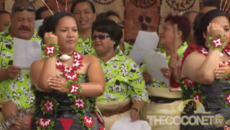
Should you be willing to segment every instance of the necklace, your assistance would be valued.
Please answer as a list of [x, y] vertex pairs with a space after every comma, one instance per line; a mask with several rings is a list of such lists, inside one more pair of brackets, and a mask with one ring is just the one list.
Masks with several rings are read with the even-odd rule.
[[70, 55], [64, 54], [60, 55], [59, 54], [59, 59], [63, 61], [66, 61], [70, 59], [73, 54], [68, 54]]
[[60, 69], [60, 70], [64, 75], [68, 74], [66, 75], [71, 74], [72, 74], [78, 69], [82, 66], [83, 66], [82, 63], [83, 56], [79, 53], [75, 51], [74, 50], [73, 55], [74, 59], [73, 64], [71, 67], [65, 66], [59, 61], [61, 60], [57, 60], [56, 63], [56, 67]]

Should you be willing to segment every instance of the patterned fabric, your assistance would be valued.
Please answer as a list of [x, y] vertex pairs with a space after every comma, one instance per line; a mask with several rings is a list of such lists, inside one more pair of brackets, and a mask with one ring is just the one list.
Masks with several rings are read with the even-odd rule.
[[[27, 70], [21, 70], [21, 71], [17, 78], [15, 79], [7, 80], [0, 82], [0, 98], [4, 100], [12, 100], [17, 105], [19, 109], [26, 108], [30, 106], [31, 106], [34, 101], [34, 96], [30, 89], [31, 87], [31, 85], [29, 75], [29, 71]], [[12, 65], [13, 61], [13, 40], [9, 34], [9, 28], [0, 35], [0, 67], [1, 69], [5, 69], [8, 68], [9, 65]], [[29, 40], [41, 40], [38, 36], [36, 30], [35, 32], [31, 39]]]
[[[182, 90], [182, 99], [185, 100], [194, 99], [192, 100], [198, 101], [204, 106], [204, 110], [206, 110], [206, 112], [210, 112], [216, 115], [219, 114], [223, 116], [225, 121], [229, 120], [230, 118], [230, 91], [229, 80], [221, 79], [215, 79], [212, 83], [208, 84], [203, 84], [196, 82], [193, 81], [186, 77], [179, 79], [180, 87]], [[223, 125], [218, 127], [218, 125], [209, 126], [202, 125], [204, 126], [193, 126], [189, 125], [183, 126], [181, 125], [180, 129], [183, 130], [195, 130], [193, 129], [202, 130], [208, 130], [206, 129], [213, 130], [220, 130], [225, 129]], [[195, 104], [194, 101], [190, 101], [184, 108], [182, 116], [194, 116], [199, 115], [194, 112], [198, 109], [198, 105], [200, 104]], [[198, 47], [194, 46], [192, 46], [196, 48], [191, 48], [190, 53], [189, 52], [182, 58], [185, 59], [191, 53], [197, 50], [197, 52], [198, 52], [206, 56], [207, 56], [208, 52], [203, 46]], [[224, 61], [220, 61], [219, 63], [219, 67], [222, 67], [222, 65], [228, 63], [226, 64], [230, 65], [230, 62]], [[182, 65], [183, 67], [183, 62]]]
[[[132, 45], [131, 45], [126, 42], [124, 42], [124, 52], [123, 52], [127, 57], [132, 49]], [[120, 50], [120, 46], [118, 46], [117, 48], [118, 52]]]
[[94, 54], [95, 52], [94, 48], [92, 46], [92, 41], [91, 37], [87, 38], [84, 42], [83, 40], [79, 35], [78, 40], [78, 42], [76, 46], [75, 50], [84, 55], [90, 54]]
[[[164, 83], [165, 82], [158, 81], [154, 79], [153, 80], [152, 82], [147, 84], [148, 86], [157, 87], [168, 87], [170, 86]], [[183, 58], [183, 54], [187, 47], [187, 44], [188, 43], [184, 42], [181, 47], [177, 50], [178, 55], [182, 58]], [[140, 65], [141, 71], [142, 72], [146, 71], [147, 70], [146, 65], [144, 60]], [[164, 48], [158, 48], [154, 50], [157, 52], [163, 53], [165, 54], [166, 52]], [[170, 56], [166, 56], [167, 66], [170, 59], [172, 57], [169, 55]]]
[[145, 84], [141, 73], [138, 66], [136, 65], [135, 61], [134, 61], [126, 56], [120, 51], [118, 54], [105, 63], [101, 60], [98, 58], [102, 67], [105, 77], [106, 85], [105, 90], [103, 96], [97, 97], [97, 101], [103, 102], [116, 101], [121, 101], [130, 98], [133, 100], [137, 100], [148, 101], [148, 96], [147, 92], [145, 88]]
[[[104, 125], [103, 127], [104, 122], [100, 113], [95, 104], [96, 99], [94, 98], [90, 98], [86, 97], [76, 98], [74, 102], [70, 98], [69, 94], [56, 91], [54, 91], [47, 93], [39, 91], [35, 89], [34, 88], [35, 97], [36, 95], [35, 110], [34, 115], [32, 121], [31, 129], [34, 130], [68, 130], [104, 130]], [[79, 72], [78, 76], [80, 83], [87, 83], [88, 81], [88, 77], [84, 74], [80, 74]]]
[[140, 1], [134, 0], [126, 0], [124, 1], [125, 9], [125, 20], [124, 18], [125, 24], [125, 40], [131, 42], [129, 43], [134, 43], [140, 29], [141, 30], [151, 32], [156, 32], [159, 24], [159, 12], [157, 8], [158, 8], [161, 2], [158, 0], [138, 0]]

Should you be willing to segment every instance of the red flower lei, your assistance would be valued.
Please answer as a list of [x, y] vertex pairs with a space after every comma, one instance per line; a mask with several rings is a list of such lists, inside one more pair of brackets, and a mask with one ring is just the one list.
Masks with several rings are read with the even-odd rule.
[[[206, 97], [202, 95], [202, 92], [200, 90], [200, 83], [193, 82], [193, 81], [187, 78], [182, 78], [184, 79], [180, 79], [181, 86], [182, 92], [182, 98], [185, 99], [185, 97], [186, 93], [185, 93], [187, 90], [188, 89], [192, 90], [192, 95], [190, 95], [191, 98], [195, 100], [197, 100], [202, 103]], [[228, 91], [224, 94], [220, 96], [222, 97], [224, 101], [224, 105], [227, 107], [230, 107], [230, 91]], [[208, 52], [203, 46], [199, 46], [197, 51], [202, 54], [206, 56], [207, 56]], [[224, 61], [220, 61], [219, 63], [219, 67], [221, 67], [225, 64], [228, 64], [230, 67], [230, 60], [227, 61], [229, 62]], [[229, 52], [230, 52], [229, 50], [230, 48], [230, 44], [228, 49], [226, 46], [224, 49], [226, 53]]]
[[45, 119], [41, 118], [39, 119], [38, 119], [36, 123], [38, 126], [37, 125], [37, 130], [52, 130], [54, 125], [54, 122], [50, 119]]

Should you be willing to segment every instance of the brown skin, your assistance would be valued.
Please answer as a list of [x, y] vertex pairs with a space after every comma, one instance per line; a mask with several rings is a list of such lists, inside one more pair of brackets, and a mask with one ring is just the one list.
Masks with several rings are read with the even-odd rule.
[[[31, 80], [34, 85], [46, 92], [49, 92], [55, 90], [63, 92], [67, 92], [67, 87], [66, 85], [67, 83], [65, 79], [58, 76], [56, 76], [63, 73], [58, 69], [56, 67], [56, 57], [51, 58], [39, 60], [34, 62], [31, 67], [30, 76], [31, 74]], [[103, 94], [105, 85], [105, 82], [103, 72], [99, 62], [96, 57], [95, 57], [91, 55], [86, 55], [88, 56], [83, 56], [83, 62], [82, 60], [83, 66], [76, 72], [80, 73], [87, 74], [89, 78], [89, 83], [84, 83], [80, 84], [82, 87], [80, 95], [82, 96], [93, 97], [97, 97]], [[59, 21], [54, 34], [52, 33], [46, 33], [45, 36], [44, 40], [46, 44], [49, 43], [58, 43], [59, 47], [60, 47], [59, 52], [62, 54], [71, 54], [74, 50], [78, 37], [77, 27], [74, 19], [70, 17], [64, 17]], [[71, 59], [65, 62], [62, 62], [63, 65], [68, 66], [72, 66], [73, 62], [73, 56]]]
[[[190, 54], [185, 60], [183, 65], [181, 74], [182, 78], [185, 77], [187, 77], [193, 81], [198, 82], [204, 84], [208, 84], [212, 83], [215, 79], [216, 75], [216, 73], [214, 73], [219, 67], [219, 61], [228, 61], [229, 58], [225, 52], [223, 56], [223, 57], [220, 58], [220, 52], [219, 50], [215, 50], [209, 49], [209, 52], [207, 56], [205, 56], [201, 54], [196, 51]], [[208, 37], [213, 36], [215, 36], [219, 34], [223, 36], [226, 40], [227, 39], [225, 43], [224, 42], [223, 47], [228, 43], [229, 35], [229, 22], [226, 17], [220, 16], [221, 17], [216, 17], [212, 20], [210, 25], [207, 28], [207, 34], [203, 34], [203, 36], [206, 40], [205, 46], [206, 45], [207, 47], [209, 42]]]
[[[105, 63], [110, 60], [110, 59], [116, 55], [116, 53], [114, 49], [113, 49], [115, 42], [110, 39], [112, 38], [108, 37], [106, 38], [102, 40], [101, 40], [97, 38], [92, 41], [92, 45], [94, 48], [99, 58]], [[136, 108], [140, 111], [144, 105], [146, 103], [143, 101], [133, 101], [133, 107]], [[139, 113], [136, 111], [132, 109], [130, 112], [130, 114], [132, 121], [135, 121], [139, 119]], [[106, 33], [99, 32], [95, 30], [93, 33], [94, 36], [101, 35], [109, 35]]]
[[14, 12], [14, 14], [12, 14], [11, 21], [10, 33], [11, 37], [14, 37], [22, 39], [28, 40], [32, 37], [34, 33], [35, 23], [35, 13], [33, 12], [29, 12], [25, 10], [24, 11], [18, 12]]
[[0, 17], [0, 32], [2, 32], [6, 30], [8, 26], [9, 28], [10, 25], [10, 20], [11, 22], [10, 18], [10, 14], [4, 13], [6, 14], [1, 14]]
[[80, 2], [82, 3], [77, 4], [75, 7], [73, 12], [74, 16], [76, 19], [79, 32], [79, 34], [83, 40], [85, 40], [89, 37], [90, 37], [92, 32], [91, 31], [91, 30], [93, 23], [96, 19], [96, 13], [93, 13], [92, 9], [91, 8], [89, 3], [85, 2]]
[[[166, 21], [162, 27], [164, 27], [160, 30], [159, 35], [160, 36], [159, 45], [166, 49], [166, 53], [167, 57], [169, 55], [175, 55], [176, 58], [176, 54], [173, 54], [173, 40], [171, 39], [174, 39], [173, 30], [173, 24], [169, 21], [167, 21], [167, 23]], [[168, 69], [172, 67], [169, 66], [169, 68], [161, 68], [160, 70], [165, 78], [169, 79], [171, 74], [174, 70], [172, 70]], [[182, 42], [181, 38], [182, 32], [178, 30], [176, 34], [176, 41], [175, 45], [177, 49], [178, 48], [181, 46]], [[152, 78], [150, 74], [146, 71], [144, 73], [143, 71], [143, 76], [145, 80], [146, 83], [148, 83], [152, 81]], [[177, 70], [176, 69], [174, 74], [178, 76]]]
[[[11, 37], [15, 37], [27, 40], [29, 40], [33, 35], [34, 34], [35, 14], [34, 12], [29, 12], [25, 10], [24, 11], [18, 12], [14, 12], [11, 17], [11, 26], [9, 31], [11, 36]], [[0, 69], [0, 81], [1, 81], [9, 79], [13, 79], [17, 77], [19, 72], [20, 72], [21, 68], [17, 66], [10, 66], [6, 69]], [[7, 120], [18, 112], [17, 107], [12, 101], [8, 101], [3, 107], [2, 110], [3, 116], [5, 120]], [[25, 125], [29, 122], [30, 122], [30, 115], [27, 115], [22, 118], [19, 118], [15, 119], [14, 124], [10, 129], [13, 130], [25, 129], [29, 128], [29, 125]], [[23, 123], [22, 121], [23, 119]]]

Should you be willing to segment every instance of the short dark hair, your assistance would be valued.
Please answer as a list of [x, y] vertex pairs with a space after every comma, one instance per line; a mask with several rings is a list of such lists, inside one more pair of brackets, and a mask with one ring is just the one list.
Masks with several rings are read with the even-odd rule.
[[176, 15], [174, 16], [170, 14], [171, 15], [169, 15], [166, 17], [165, 22], [169, 21], [170, 22], [173, 24], [177, 24], [178, 30], [180, 30], [182, 33], [181, 39], [184, 43], [186, 41], [190, 33], [191, 29], [190, 23], [187, 17], [179, 16], [181, 15]]
[[39, 28], [38, 34], [43, 40], [44, 38], [44, 34], [47, 32], [53, 32], [54, 34], [57, 25], [60, 19], [66, 16], [67, 16], [71, 17], [75, 20], [74, 16], [70, 13], [66, 12], [58, 12], [53, 15], [49, 16], [48, 17], [44, 19], [43, 23]]
[[[42, 13], [46, 11], [50, 11], [49, 10], [46, 6], [44, 6], [40, 7], [40, 8], [36, 10], [35, 16], [36, 16], [35, 20], [43, 19], [41, 17], [41, 15]], [[52, 9], [51, 9], [52, 11], [54, 10]]]
[[113, 40], [115, 42], [114, 49], [116, 49], [122, 37], [122, 30], [120, 26], [113, 21], [109, 19], [101, 19], [103, 20], [99, 20], [93, 23], [92, 32], [92, 36], [93, 34], [93, 33], [95, 30], [99, 32], [108, 33], [109, 37], [110, 35], [111, 40]]
[[114, 16], [120, 19], [120, 17], [118, 13], [114, 11], [110, 10], [106, 12], [105, 11], [104, 17], [108, 18], [110, 16]]
[[0, 15], [3, 14], [9, 14], [10, 16], [10, 13], [9, 12], [4, 10], [0, 10]]
[[[217, 7], [215, 8], [220, 9], [220, 6], [221, 0], [205, 0], [203, 3], [203, 7]], [[222, 3], [223, 3], [222, 6], [224, 6], [224, 4], [225, 0], [223, 0]]]
[[74, 10], [77, 4], [85, 2], [90, 4], [91, 9], [93, 13], [96, 13], [95, 7], [93, 3], [91, 1], [87, 0], [79, 0], [75, 1], [71, 7], [71, 8], [70, 12], [73, 13], [74, 13]]
[[181, 15], [188, 18], [189, 14], [194, 13], [198, 14], [200, 12], [196, 11], [187, 11]]
[[105, 13], [103, 12], [101, 13], [99, 13], [96, 17], [96, 21], [101, 20], [105, 18], [104, 14], [105, 16]]
[[35, 8], [32, 2], [30, 2], [27, 0], [18, 0], [16, 1], [15, 2], [12, 7], [12, 14], [15, 12], [17, 12], [16, 8], [17, 9], [19, 7], [31, 7], [33, 10], [34, 13], [36, 9]]

